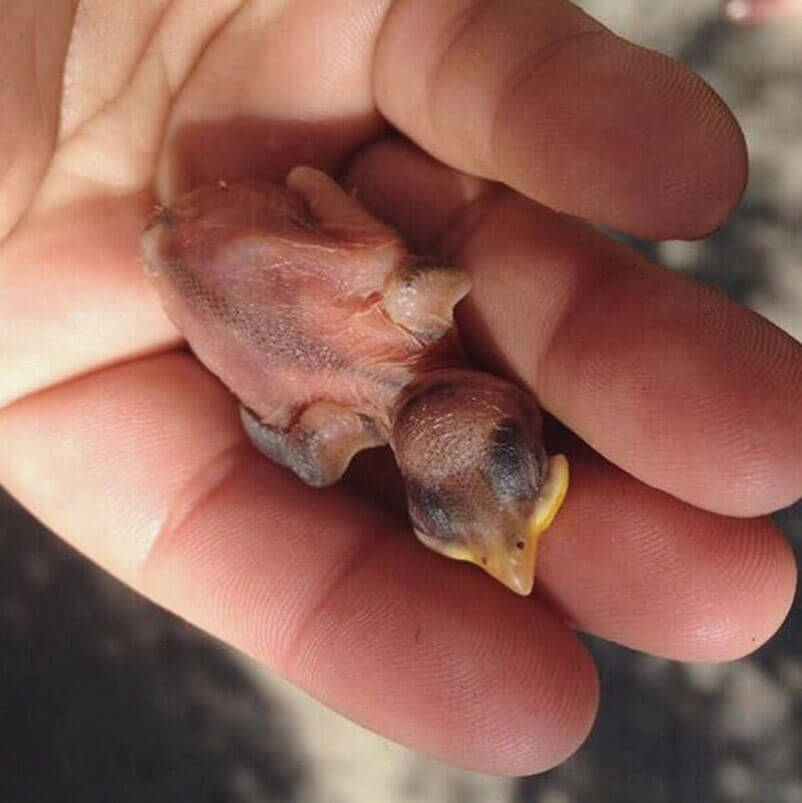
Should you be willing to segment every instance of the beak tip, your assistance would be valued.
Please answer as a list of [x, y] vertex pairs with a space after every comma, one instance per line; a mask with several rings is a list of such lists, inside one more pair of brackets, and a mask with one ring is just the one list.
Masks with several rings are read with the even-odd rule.
[[521, 596], [529, 596], [533, 590], [535, 578], [535, 549], [529, 549], [521, 561], [520, 555], [517, 551], [513, 554], [506, 554], [491, 568], [485, 566], [481, 567], [495, 579], [511, 591]]
[[531, 579], [524, 581], [519, 578], [508, 586], [508, 588], [517, 594], [525, 597], [530, 595], [533, 589], [534, 583], [534, 575], [532, 575]]

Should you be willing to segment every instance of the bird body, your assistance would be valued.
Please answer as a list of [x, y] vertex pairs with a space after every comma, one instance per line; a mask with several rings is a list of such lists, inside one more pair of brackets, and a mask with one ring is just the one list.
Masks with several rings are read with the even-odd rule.
[[468, 366], [453, 319], [453, 307], [471, 290], [467, 275], [456, 267], [412, 255], [397, 232], [375, 218], [326, 174], [309, 167], [292, 170], [285, 185], [258, 181], [202, 186], [155, 212], [141, 240], [146, 265], [167, 312], [201, 361], [238, 397], [245, 432], [259, 450], [313, 486], [336, 483], [357, 451], [389, 443], [405, 481], [409, 512], [415, 532], [424, 543], [444, 555], [475, 562], [517, 592], [530, 593], [537, 537], [553, 518], [566, 491], [567, 465], [562, 457], [548, 461], [541, 440], [541, 414], [534, 400], [517, 386]]

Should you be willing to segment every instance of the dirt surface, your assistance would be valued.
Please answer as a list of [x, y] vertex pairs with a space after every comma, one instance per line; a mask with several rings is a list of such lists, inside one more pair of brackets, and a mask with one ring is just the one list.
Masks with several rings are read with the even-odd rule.
[[[588, 640], [602, 668], [603, 700], [597, 726], [585, 747], [562, 767], [538, 777], [516, 780], [494, 779], [451, 769], [359, 729], [119, 585], [72, 553], [6, 497], [0, 500], [0, 802], [117, 801], [306, 801], [343, 803], [416, 801], [510, 803], [639, 802], [802, 803], [802, 611], [798, 604], [777, 638], [751, 658], [724, 666], [683, 666]], [[713, 0], [658, 4], [644, 0], [595, 0], [582, 4], [620, 34], [677, 56], [701, 72], [733, 106], [746, 131], [752, 155], [752, 177], [745, 201], [731, 222], [713, 238], [693, 243], [636, 244], [659, 261], [716, 284], [802, 338], [802, 19], [752, 30], [725, 24]], [[776, 517], [799, 549], [802, 544], [802, 504]]]

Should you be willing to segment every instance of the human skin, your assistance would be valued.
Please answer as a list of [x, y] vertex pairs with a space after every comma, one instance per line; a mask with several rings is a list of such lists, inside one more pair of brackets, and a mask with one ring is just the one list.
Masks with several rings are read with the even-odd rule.
[[[517, 775], [544, 770], [572, 754], [591, 728], [598, 701], [597, 672], [575, 629], [644, 651], [681, 660], [724, 660], [746, 655], [775, 633], [792, 600], [797, 571], [787, 542], [765, 515], [795, 500], [802, 487], [802, 358], [799, 345], [762, 319], [714, 292], [661, 269], [582, 222], [580, 216], [647, 238], [700, 237], [725, 222], [747, 180], [743, 138], [726, 106], [701, 80], [674, 61], [622, 41], [567, 3], [506, 0], [337, 0], [115, 3], [12, 0], [0, 20], [0, 107], [4, 112], [0, 155], [0, 482], [38, 517], [86, 556], [153, 600], [243, 651], [359, 723], [442, 759], [487, 772]], [[527, 386], [564, 427], [547, 428], [548, 448], [566, 452], [572, 465], [572, 492], [540, 548], [538, 585], [532, 598], [517, 598], [471, 567], [445, 561], [417, 546], [395, 504], [395, 477], [382, 462], [363, 461], [344, 487], [311, 490], [247, 446], [231, 396], [185, 350], [142, 275], [137, 242], [151, 208], [202, 182], [260, 177], [278, 181], [294, 164], [311, 164], [338, 176], [417, 250], [446, 257], [470, 272], [473, 289], [457, 317], [476, 361]]]
[[797, 15], [802, 11], [802, 2], [798, 0], [725, 0], [724, 5], [725, 14], [734, 21], [746, 25], [755, 25]]

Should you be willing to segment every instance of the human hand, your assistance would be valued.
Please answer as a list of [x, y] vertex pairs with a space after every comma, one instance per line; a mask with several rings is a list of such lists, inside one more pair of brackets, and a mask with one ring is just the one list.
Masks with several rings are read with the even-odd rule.
[[[474, 769], [517, 774], [546, 769], [576, 749], [591, 725], [599, 696], [595, 669], [574, 628], [638, 649], [682, 660], [722, 660], [744, 655], [769, 638], [785, 616], [796, 584], [792, 553], [773, 524], [758, 517], [793, 501], [802, 487], [802, 355], [797, 344], [761, 319], [720, 296], [650, 264], [565, 212], [651, 238], [702, 236], [728, 216], [747, 176], [742, 137], [724, 105], [699, 79], [671, 60], [621, 41], [564, 1], [326, 0], [126, 4], [13, 0], [2, 21], [4, 145], [0, 150], [0, 397], [0, 482], [77, 549], [150, 598], [242, 650], [355, 720], [415, 748]], [[328, 492], [311, 490], [246, 446], [232, 397], [186, 353], [142, 275], [137, 240], [155, 198], [166, 201], [199, 182], [260, 176], [276, 179], [300, 162], [341, 173], [365, 202], [422, 250], [442, 251], [471, 272], [474, 287], [459, 320], [476, 357], [524, 382], [575, 435], [552, 433], [572, 461], [572, 487], [562, 512], [542, 543], [536, 597], [519, 599], [476, 570], [442, 560], [417, 544], [402, 519], [377, 503], [378, 468]]]
[[783, 17], [791, 17], [799, 14], [802, 9], [802, 2], [798, 0], [723, 0], [724, 12], [732, 21], [743, 24], [758, 24], [779, 19]]

